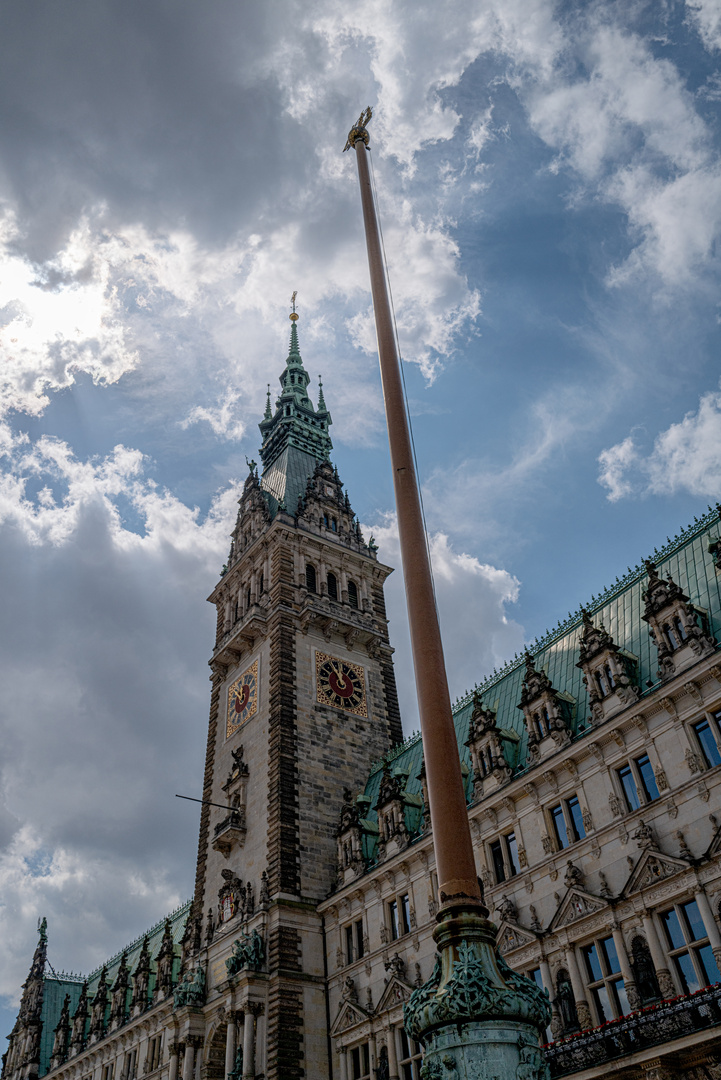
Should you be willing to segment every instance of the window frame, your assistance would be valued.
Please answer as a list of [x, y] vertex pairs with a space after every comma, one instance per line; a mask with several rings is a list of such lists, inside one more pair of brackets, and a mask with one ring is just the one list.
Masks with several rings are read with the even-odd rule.
[[389, 932], [391, 941], [399, 940], [411, 932], [410, 913], [410, 895], [407, 891], [398, 894], [386, 901], [385, 907]]
[[[520, 874], [522, 870], [518, 854], [519, 848], [517, 829], [513, 828], [506, 833], [501, 833], [492, 841], [488, 843], [489, 862], [493, 869], [496, 885], [501, 884]], [[511, 837], [515, 846], [515, 860], [511, 846]]]
[[[547, 808], [547, 818], [550, 824], [549, 832], [556, 841], [556, 851], [565, 850], [582, 840], [586, 839], [586, 832], [583, 820], [583, 812], [578, 794], [574, 792], [567, 797]], [[563, 824], [567, 843], [563, 843], [558, 826], [560, 820]], [[579, 814], [579, 821], [575, 819], [571, 803], [575, 802], [578, 808]]]
[[[616, 945], [611, 934], [582, 944], [578, 946], [583, 956], [585, 982], [595, 1012], [598, 1025], [628, 1015], [631, 1011]], [[591, 950], [595, 952], [596, 960], [600, 974], [596, 977], [589, 960]], [[601, 994], [606, 996], [610, 1011], [614, 1011], [614, 1015], [605, 1016]], [[613, 970], [608, 949], [609, 942], [616, 959], [617, 969]]]
[[[408, 1037], [403, 1027], [391, 1027], [390, 1037], [396, 1038], [396, 1052], [399, 1080], [420, 1080], [421, 1070], [423, 1058], [422, 1047]], [[400, 1047], [398, 1040], [396, 1033], [400, 1033]]]
[[355, 610], [358, 610], [360, 605], [358, 588], [357, 584], [354, 580], [350, 579], [348, 581], [348, 598], [349, 606]]
[[369, 1042], [367, 1041], [348, 1048], [349, 1061], [348, 1062], [348, 1072], [349, 1080], [371, 1080], [372, 1074], [371, 1067]]
[[[661, 794], [658, 787], [658, 783], [650, 756], [646, 751], [635, 758], [631, 758], [616, 767], [614, 771], [618, 787], [620, 787], [622, 800], [626, 807], [628, 813], [632, 813], [659, 800]], [[648, 783], [640, 765], [644, 758], [647, 762], [656, 794], [654, 796], [649, 790]], [[624, 772], [631, 778], [635, 794], [634, 802], [638, 805], [632, 805], [632, 801], [622, 775]]]
[[[704, 763], [705, 769], [711, 769], [721, 764], [721, 709], [713, 711], [705, 710], [702, 716], [690, 724], [693, 734], [693, 743], [699, 751], [701, 761]], [[707, 727], [719, 760], [711, 763], [698, 733], [698, 728], [705, 724]]]
[[[688, 955], [699, 984], [697, 990], [716, 984], [707, 981], [710, 973], [706, 970], [703, 956], [699, 955], [702, 950], [708, 950], [711, 959], [718, 971], [718, 965], [714, 956], [699, 907], [694, 897], [689, 898], [675, 901], [671, 907], [657, 913], [661, 925], [662, 939], [666, 947], [666, 952], [675, 976], [676, 983], [681, 986], [681, 994], [690, 994], [696, 991], [688, 986], [688, 980], [680, 961], [683, 956]], [[704, 931], [704, 936], [693, 940], [689, 939], [694, 930], [685, 909], [692, 905], [696, 907], [699, 922]], [[674, 912], [683, 938], [683, 943], [678, 946], [673, 946], [673, 941], [666, 917]]]
[[[338, 589], [338, 579], [334, 572], [328, 571], [326, 575], [326, 581], [328, 597], [337, 602], [339, 598]], [[331, 581], [333, 584], [333, 588], [331, 592]]]
[[365, 953], [364, 940], [365, 940], [363, 919], [362, 917], [345, 924], [343, 928], [343, 947], [347, 966], [351, 965], [364, 957]]

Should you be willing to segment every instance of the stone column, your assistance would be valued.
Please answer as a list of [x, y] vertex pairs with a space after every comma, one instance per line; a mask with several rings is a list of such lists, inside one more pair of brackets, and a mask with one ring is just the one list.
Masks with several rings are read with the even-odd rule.
[[327, 569], [326, 564], [322, 557], [318, 561], [319, 571], [317, 583], [318, 594], [322, 596], [327, 596]]
[[387, 1031], [387, 1044], [389, 1068], [389, 1080], [399, 1080], [397, 1055], [396, 1044], [396, 1033], [395, 1028], [392, 1024]]
[[674, 982], [667, 964], [667, 960], [661, 946], [652, 915], [649, 911], [642, 914], [642, 921], [662, 997], [668, 999], [675, 997], [677, 992]]
[[347, 1061], [347, 1052], [345, 1047], [338, 1045], [337, 1048], [337, 1052], [339, 1056], [340, 1074], [340, 1080], [348, 1080]]
[[625, 942], [619, 925], [615, 921], [611, 925], [613, 939], [617, 954], [630, 1009], [634, 1011], [641, 1007], [641, 1000], [634, 980], [633, 973], [625, 946]]
[[235, 1015], [231, 1011], [228, 1022], [226, 1033], [225, 1064], [225, 1080], [227, 1080], [228, 1075], [233, 1071], [234, 1067], [236, 1048], [236, 1030]]
[[721, 970], [721, 936], [706, 894], [700, 885], [698, 889], [694, 894], [712, 951], [717, 964]]
[[[177, 1080], [178, 1076], [178, 1056], [179, 1048], [177, 1042], [171, 1042], [169, 1048], [169, 1071], [168, 1080]], [[132, 1080], [132, 1077], [128, 1076], [126, 1080]]]
[[258, 1073], [265, 1076], [267, 1069], [266, 1061], [267, 1043], [267, 1030], [265, 1009], [264, 1005], [259, 1004], [256, 1020], [256, 1068]]
[[[562, 1026], [555, 1002], [555, 996], [553, 982], [550, 967], [547, 960], [542, 957], [539, 962], [539, 966], [542, 982], [551, 1004], [552, 1011], [552, 1015], [550, 1027], [550, 1035], [554, 1038], [561, 1032]], [[549, 1038], [549, 1029], [546, 1030], [546, 1038]]]
[[185, 1048], [183, 1062], [182, 1080], [193, 1080], [194, 1067], [195, 1063], [195, 1048], [191, 1040], [187, 1039], [185, 1043]]
[[589, 1007], [585, 996], [586, 990], [581, 977], [574, 946], [570, 943], [566, 949], [565, 954], [570, 978], [574, 994], [577, 1013], [580, 1029], [584, 1030], [593, 1026]]
[[377, 1067], [377, 1050], [376, 1037], [374, 1033], [371, 1033], [369, 1037], [370, 1072], [372, 1077], [374, 1075]]
[[243, 1041], [243, 1080], [254, 1080], [255, 1076], [255, 1029], [253, 1013], [247, 1005], [244, 1014]]

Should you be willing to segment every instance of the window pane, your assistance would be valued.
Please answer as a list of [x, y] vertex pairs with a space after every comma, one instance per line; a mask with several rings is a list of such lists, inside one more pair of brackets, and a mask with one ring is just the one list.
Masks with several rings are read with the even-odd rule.
[[603, 1023], [615, 1018], [615, 1013], [610, 1002], [608, 992], [605, 986], [601, 986], [592, 991], [596, 1005], [599, 1023]]
[[631, 811], [638, 809], [640, 804], [639, 803], [635, 782], [632, 771], [629, 765], [624, 765], [617, 773], [622, 785], [628, 808]]
[[505, 881], [505, 869], [500, 840], [493, 842], [490, 846], [496, 880], [497, 884]]
[[356, 957], [359, 959], [364, 956], [363, 931], [363, 924], [361, 919], [355, 923], [356, 931]]
[[661, 915], [669, 942], [672, 948], [678, 948], [684, 945], [685, 941], [675, 908]]
[[710, 945], [706, 945], [696, 950], [697, 956], [703, 973], [705, 977], [704, 981], [706, 985], [710, 985], [721, 982], [721, 975]]
[[404, 1028], [400, 1027], [401, 1045], [401, 1059], [410, 1058], [410, 1046], [408, 1038]]
[[631, 1012], [624, 984], [622, 977], [614, 981], [612, 985], [618, 1005], [618, 1015], [626, 1015]]
[[643, 791], [649, 801], [659, 798], [659, 793], [656, 781], [650, 761], [647, 755], [643, 755], [635, 761], [640, 774]]
[[510, 833], [505, 837], [509, 864], [513, 875], [518, 874], [520, 870], [520, 865], [518, 857], [518, 852], [517, 841], [514, 833]]
[[681, 981], [684, 993], [693, 993], [701, 988], [701, 983], [695, 971], [691, 957], [688, 953], [683, 953], [674, 958], [677, 970], [680, 976]]
[[590, 979], [594, 981], [602, 979], [603, 974], [595, 944], [583, 947], [582, 952], [585, 957]]
[[616, 974], [621, 970], [613, 937], [607, 937], [600, 942], [606, 960], [607, 970], [607, 974]]
[[578, 798], [573, 795], [567, 802], [567, 806], [570, 814], [574, 833], [575, 833], [575, 839], [578, 840], [585, 838], [585, 830], [583, 822], [582, 813]]
[[401, 898], [402, 924], [402, 932], [405, 934], [410, 932], [410, 914], [409, 895], [405, 893]]
[[569, 840], [565, 821], [561, 805], [551, 808], [551, 814], [558, 843], [560, 848], [565, 848], [569, 846]]
[[705, 759], [708, 767], [712, 767], [721, 764], [721, 755], [707, 719], [693, 726], [695, 731]]
[[541, 974], [540, 968], [536, 968], [529, 972], [528, 976], [531, 980], [535, 982], [539, 989], [544, 990], [544, 987]]
[[354, 958], [353, 953], [353, 933], [352, 926], [345, 927], [346, 943], [346, 963], [351, 964]]
[[681, 905], [681, 907], [689, 934], [688, 941], [697, 941], [708, 937], [696, 901], [690, 901]]
[[394, 940], [400, 937], [399, 918], [397, 902], [395, 900], [390, 902], [388, 906], [389, 910], [391, 935]]

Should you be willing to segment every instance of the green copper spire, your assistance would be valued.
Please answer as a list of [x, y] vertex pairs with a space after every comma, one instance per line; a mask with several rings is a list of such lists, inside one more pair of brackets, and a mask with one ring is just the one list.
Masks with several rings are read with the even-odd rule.
[[319, 388], [318, 395], [318, 413], [327, 413], [327, 410], [324, 398], [323, 392], [322, 379], [320, 375], [318, 377], [318, 384]]
[[307, 391], [310, 378], [304, 367], [300, 353], [297, 329], [298, 314], [295, 310], [295, 297], [294, 293], [289, 352], [284, 370], [279, 378], [281, 392], [273, 414], [269, 390], [264, 417], [259, 426], [263, 439], [260, 455], [263, 468], [261, 485], [269, 498], [271, 510], [274, 514], [282, 502], [292, 514], [318, 463], [329, 459], [332, 445], [328, 430], [333, 421], [324, 401], [321, 387], [318, 410], [314, 408]]

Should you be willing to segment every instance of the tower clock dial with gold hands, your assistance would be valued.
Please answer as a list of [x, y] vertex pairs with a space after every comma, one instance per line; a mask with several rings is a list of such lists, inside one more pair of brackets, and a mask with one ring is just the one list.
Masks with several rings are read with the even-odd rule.
[[331, 706], [364, 717], [368, 717], [364, 670], [362, 666], [321, 653], [316, 651], [316, 677], [317, 699], [319, 703]]
[[256, 660], [241, 676], [233, 681], [228, 690], [228, 700], [226, 738], [230, 736], [248, 721], [257, 712], [258, 694], [258, 661]]

